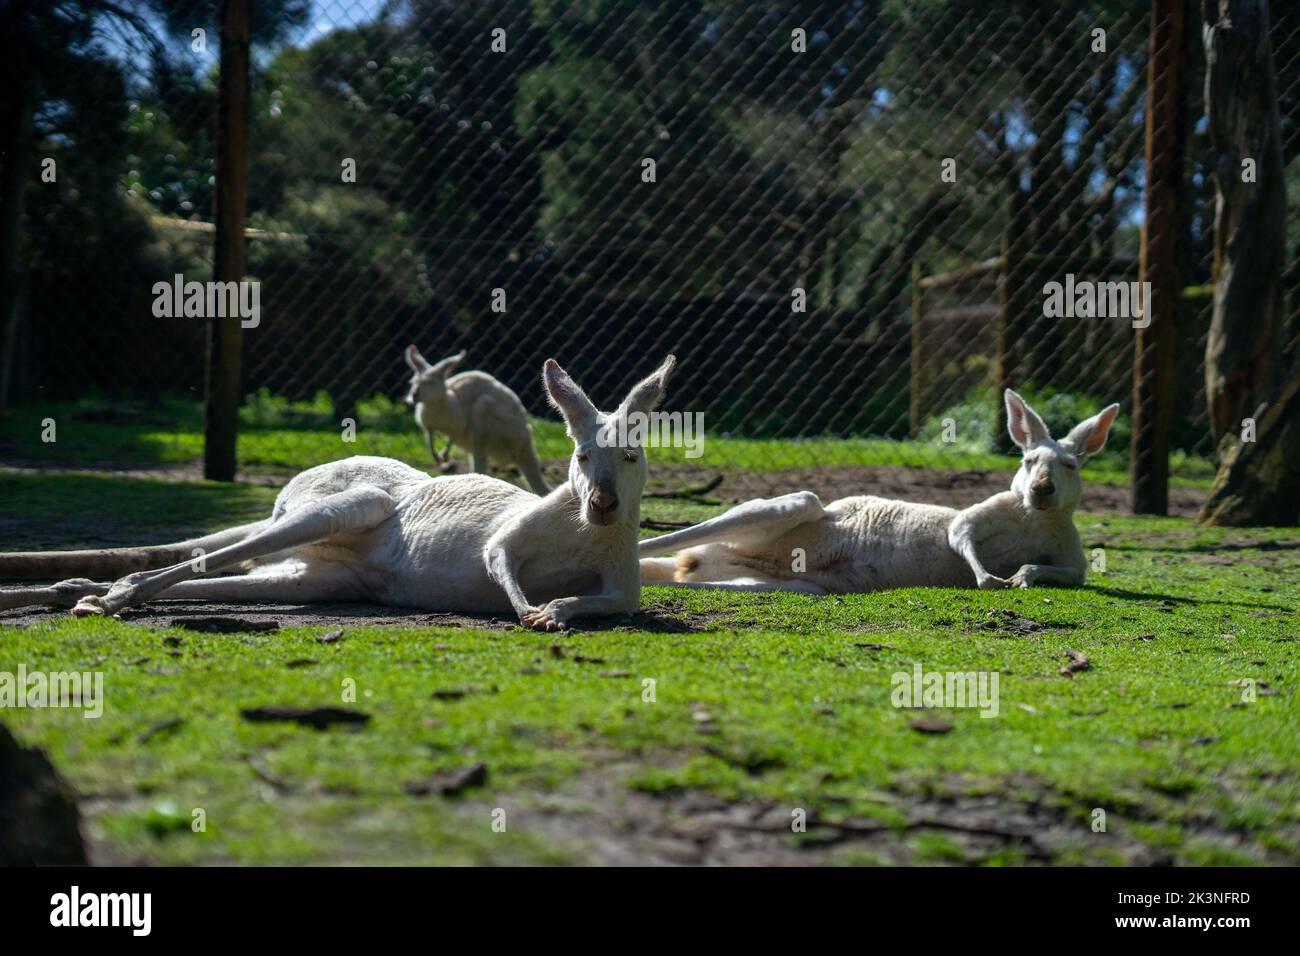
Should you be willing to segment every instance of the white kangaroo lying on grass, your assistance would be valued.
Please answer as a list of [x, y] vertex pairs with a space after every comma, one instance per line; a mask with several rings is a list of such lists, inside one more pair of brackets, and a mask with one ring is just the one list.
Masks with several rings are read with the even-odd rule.
[[[843, 498], [824, 507], [816, 495], [806, 491], [744, 503], [699, 525], [640, 542], [642, 580], [750, 591], [783, 590], [817, 594], [866, 592], [895, 587], [928, 586], [1028, 587], [1036, 583], [1082, 585], [1087, 564], [1072, 516], [1081, 498], [1080, 464], [1102, 449], [1119, 407], [1113, 404], [1080, 424], [1059, 442], [1052, 439], [1041, 418], [1009, 389], [1005, 396], [1010, 436], [1024, 453], [1010, 489], [964, 510], [866, 496]], [[651, 557], [677, 551], [676, 558]]]
[[[414, 408], [416, 421], [424, 433], [430, 451], [437, 465], [449, 464], [452, 443], [469, 452], [474, 473], [489, 474], [490, 460], [518, 467], [532, 490], [540, 496], [549, 493], [532, 439], [531, 429], [524, 406], [514, 391], [489, 374], [481, 371], [467, 371], [448, 377], [463, 361], [466, 353], [462, 351], [431, 365], [412, 344], [404, 354], [412, 373], [406, 403]], [[445, 434], [449, 440], [441, 456], [435, 446], [435, 433]]]
[[[150, 548], [56, 553], [0, 554], [0, 578], [32, 578], [74, 573], [111, 574], [143, 566], [169, 566], [132, 573], [111, 584], [75, 579], [44, 587], [0, 590], [0, 609], [34, 605], [71, 606], [76, 616], [110, 614], [155, 598], [242, 602], [367, 601], [396, 607], [488, 613], [513, 611], [526, 626], [557, 631], [575, 616], [634, 612], [639, 607], [640, 581], [636, 545], [647, 468], [641, 447], [619, 444], [629, 414], [648, 415], [660, 398], [676, 359], [670, 355], [655, 372], [635, 386], [613, 414], [601, 413], [553, 359], [542, 371], [546, 392], [563, 417], [575, 445], [567, 481], [543, 498], [499, 479], [481, 475], [431, 477], [395, 459], [357, 456], [300, 472], [278, 495], [270, 519], [177, 544]], [[248, 563], [256, 565], [246, 576], [202, 577]]]

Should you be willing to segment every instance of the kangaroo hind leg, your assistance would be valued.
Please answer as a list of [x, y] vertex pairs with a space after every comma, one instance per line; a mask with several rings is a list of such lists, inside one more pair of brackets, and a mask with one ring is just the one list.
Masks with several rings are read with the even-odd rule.
[[645, 557], [679, 551], [684, 548], [707, 543], [722, 543], [742, 548], [758, 547], [776, 540], [801, 524], [822, 519], [826, 513], [818, 497], [811, 492], [804, 491], [784, 495], [771, 499], [755, 499], [736, 506], [721, 515], [680, 531], [639, 541], [638, 556]]
[[123, 608], [149, 600], [177, 584], [248, 561], [377, 527], [394, 512], [397, 503], [385, 490], [374, 486], [363, 485], [329, 495], [278, 515], [265, 529], [246, 539], [205, 555], [202, 562], [189, 561], [155, 571], [132, 574], [116, 582], [107, 594], [86, 596], [72, 609], [75, 616], [111, 614]]

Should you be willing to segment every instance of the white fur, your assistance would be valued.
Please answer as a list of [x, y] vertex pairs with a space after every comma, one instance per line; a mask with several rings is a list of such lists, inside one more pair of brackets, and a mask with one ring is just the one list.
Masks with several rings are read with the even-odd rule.
[[[189, 560], [156, 570], [133, 573], [111, 584], [77, 579], [46, 587], [0, 591], [0, 608], [39, 604], [72, 606], [76, 616], [109, 614], [157, 597], [259, 602], [364, 600], [392, 606], [486, 613], [513, 612], [528, 626], [554, 631], [576, 616], [633, 612], [639, 607], [640, 581], [636, 550], [641, 494], [647, 475], [643, 449], [611, 441], [627, 431], [616, 425], [632, 411], [648, 412], [659, 399], [675, 360], [670, 355], [657, 371], [637, 385], [615, 413], [599, 413], [575, 383], [552, 359], [544, 367], [544, 382], [551, 400], [563, 414], [575, 447], [566, 481], [543, 498], [493, 477], [478, 475], [431, 477], [397, 460], [360, 456], [314, 467], [295, 476], [279, 494], [269, 521], [190, 542], [201, 548], [209, 540], [215, 546], [200, 563]], [[214, 578], [207, 575], [251, 562], [256, 566], [252, 574]]]
[[[699, 525], [639, 543], [643, 580], [749, 590], [796, 590], [811, 593], [852, 593], [911, 586], [1027, 587], [1038, 582], [1082, 585], [1087, 565], [1072, 516], [1081, 498], [1080, 463], [1101, 449], [1119, 406], [1113, 405], [1074, 428], [1064, 440], [1053, 441], [1040, 417], [1009, 389], [1005, 395], [1010, 433], [1024, 455], [1010, 489], [964, 510], [864, 496], [840, 499], [825, 507], [811, 491], [747, 502]], [[675, 560], [652, 557], [676, 551]]]
[[[518, 467], [535, 494], [544, 495], [550, 491], [543, 478], [525, 408], [515, 392], [492, 376], [480, 370], [450, 374], [465, 358], [464, 351], [434, 363], [428, 363], [413, 344], [404, 353], [412, 372], [406, 403], [414, 408], [416, 422], [424, 432], [429, 449], [438, 465], [450, 463], [450, 450], [452, 443], [471, 453], [473, 472], [488, 475], [491, 461]], [[435, 434], [447, 435], [448, 445], [441, 454], [436, 450]]]

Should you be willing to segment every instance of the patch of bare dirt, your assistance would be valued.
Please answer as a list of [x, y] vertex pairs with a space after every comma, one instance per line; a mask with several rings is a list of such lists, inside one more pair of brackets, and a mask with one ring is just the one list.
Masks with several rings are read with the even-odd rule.
[[[355, 627], [377, 625], [417, 627], [422, 626], [456, 626], [503, 630], [519, 626], [514, 618], [452, 614], [352, 603], [326, 603], [307, 605], [279, 604], [246, 604], [189, 601], [181, 602], [158, 601], [139, 608], [129, 609], [120, 613], [121, 620], [133, 623], [171, 627], [185, 627], [186, 622], [219, 617], [235, 622], [246, 622], [248, 632], [260, 632], [282, 627], [318, 626], [333, 627]], [[57, 620], [70, 616], [67, 609], [24, 608], [0, 613], [0, 625], [26, 625]]]
[[[524, 629], [513, 615], [476, 615], [397, 608], [362, 603], [278, 604], [244, 604], [216, 602], [162, 600], [120, 612], [119, 619], [132, 623], [193, 630], [218, 630], [231, 633], [261, 633], [289, 627], [332, 627], [391, 626], [414, 627], [465, 627], [500, 631]], [[727, 626], [730, 615], [687, 612], [680, 602], [648, 604], [635, 614], [575, 621], [572, 631], [604, 630], [645, 631], [660, 633], [687, 633]], [[0, 612], [0, 626], [23, 626], [60, 620], [70, 616], [68, 609], [23, 608]], [[220, 628], [213, 627], [212, 621], [221, 621]]]
[[[729, 473], [708, 496], [729, 503], [805, 490], [814, 491], [824, 502], [855, 495], [869, 495], [964, 508], [1010, 488], [1012, 471], [958, 471], [901, 467], [834, 466], [785, 469], [774, 471]], [[1130, 513], [1130, 489], [1088, 482], [1085, 473], [1083, 499], [1080, 510], [1089, 513]], [[671, 487], [699, 484], [701, 471], [693, 466], [653, 465], [654, 484]], [[1204, 498], [1204, 491], [1173, 488], [1169, 489], [1169, 514], [1194, 517]]]
[[[8, 459], [0, 467], [0, 474], [94, 475], [110, 475], [127, 478], [166, 481], [204, 481], [201, 462], [164, 466], [133, 466], [108, 463], [80, 463], [75, 466], [52, 466], [46, 462]], [[287, 483], [292, 474], [280, 475], [238, 471], [235, 479], [237, 483], [273, 487], [280, 487]]]
[[[1015, 798], [1000, 794], [910, 795], [889, 791], [877, 796], [902, 816], [896, 824], [869, 819], [828, 820], [810, 809], [767, 802], [730, 801], [696, 790], [653, 795], [627, 787], [627, 778], [646, 764], [623, 759], [587, 772], [561, 792], [493, 796], [463, 801], [457, 812], [484, 819], [496, 808], [505, 809], [511, 830], [538, 834], [554, 845], [569, 849], [582, 864], [634, 866], [814, 866], [846, 860], [894, 865], [941, 862], [930, 856], [918, 856], [915, 841], [919, 835], [943, 835], [949, 848], [942, 862], [974, 865], [1011, 850], [1029, 864], [1049, 864], [1065, 852], [1099, 864], [1120, 858], [1126, 865], [1171, 865], [1172, 855], [1125, 835], [1116, 824], [1103, 837], [1092, 833], [1085, 811], [1074, 815], [1048, 794], [1018, 785]], [[804, 833], [793, 831], [797, 817], [804, 817]]]

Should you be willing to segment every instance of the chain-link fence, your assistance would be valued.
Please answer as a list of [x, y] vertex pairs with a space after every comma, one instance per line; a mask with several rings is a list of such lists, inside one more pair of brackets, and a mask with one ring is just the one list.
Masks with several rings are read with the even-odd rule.
[[[247, 274], [258, 281], [259, 321], [245, 330], [239, 462], [243, 475], [280, 475], [351, 453], [386, 454], [434, 467], [406, 397], [411, 343], [431, 361], [458, 351], [516, 391], [530, 415], [548, 478], [558, 479], [569, 447], [539, 385], [542, 360], [553, 355], [607, 408], [670, 351], [680, 358], [667, 406], [704, 413], [704, 455], [665, 448], [651, 455], [655, 471], [769, 471], [776, 487], [795, 469], [854, 469], [870, 493], [869, 469], [902, 466], [956, 471], [1002, 467], [1000, 385], [1016, 386], [1058, 429], [1116, 399], [1125, 407], [1097, 479], [1125, 481], [1134, 344], [1142, 205], [1149, 18], [1144, 4], [1103, 0], [836, 0], [832, 2], [572, 0], [255, 0], [247, 166]], [[124, 4], [125, 17], [88, 0], [28, 9], [22, 37], [46, 79], [34, 117], [10, 416], [0, 427], [0, 457], [12, 464], [194, 469], [203, 449], [204, 321], [161, 302], [157, 284], [210, 279], [219, 4], [197, 0]], [[1201, 372], [1215, 201], [1202, 128], [1200, 32], [1189, 24], [1182, 246], [1185, 253], [1172, 459], [1175, 482], [1194, 487], [1213, 472]], [[1275, 3], [1273, 33], [1287, 161], [1300, 149], [1300, 12]], [[1097, 292], [1090, 315], [1077, 298], [1085, 287]]]

